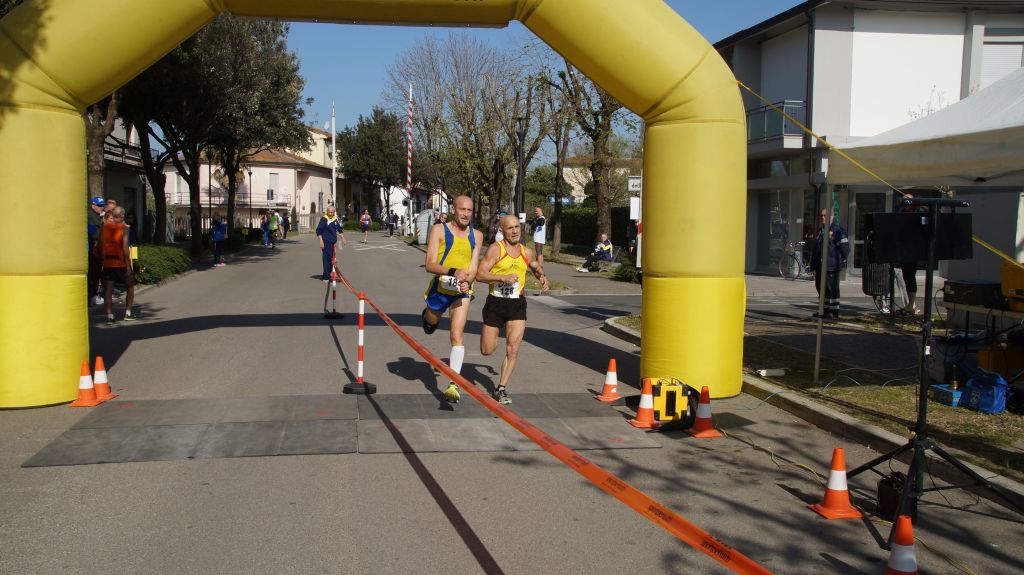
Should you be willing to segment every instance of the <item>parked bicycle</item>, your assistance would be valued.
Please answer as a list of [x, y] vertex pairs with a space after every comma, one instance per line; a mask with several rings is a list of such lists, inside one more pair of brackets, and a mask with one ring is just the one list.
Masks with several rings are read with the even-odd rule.
[[803, 257], [803, 249], [805, 242], [802, 241], [794, 243], [786, 243], [785, 252], [779, 261], [779, 273], [781, 277], [792, 281], [799, 278], [810, 279], [814, 276], [811, 270], [804, 264]]

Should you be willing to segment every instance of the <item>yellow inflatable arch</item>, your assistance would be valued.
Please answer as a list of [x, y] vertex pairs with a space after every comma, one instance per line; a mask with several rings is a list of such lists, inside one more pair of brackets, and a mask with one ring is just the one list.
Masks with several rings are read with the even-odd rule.
[[167, 0], [162, 2], [130, 0], [28, 0], [0, 22], [0, 195], [15, 209], [0, 227], [0, 299], [4, 326], [0, 330], [0, 407], [42, 406], [70, 401], [76, 398], [78, 367], [89, 356], [86, 281], [85, 163], [83, 109], [118, 88], [223, 11], [239, 15], [336, 22], [504, 26], [517, 19], [645, 121], [644, 283], [641, 370], [642, 377], [674, 376], [694, 386], [708, 385], [713, 397], [733, 396], [740, 392], [744, 309], [745, 137], [743, 109], [732, 73], [706, 40], [660, 0], [288, 0]]

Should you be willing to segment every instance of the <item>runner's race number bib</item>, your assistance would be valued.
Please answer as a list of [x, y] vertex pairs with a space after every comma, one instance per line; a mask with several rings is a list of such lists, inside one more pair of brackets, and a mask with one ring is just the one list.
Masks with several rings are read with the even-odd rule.
[[461, 292], [460, 285], [460, 281], [454, 276], [443, 275], [439, 279], [439, 287], [445, 290], [457, 292]]
[[503, 298], [514, 299], [518, 299], [520, 296], [520, 285], [518, 281], [510, 284], [508, 283], [503, 283], [496, 285], [492, 295]]

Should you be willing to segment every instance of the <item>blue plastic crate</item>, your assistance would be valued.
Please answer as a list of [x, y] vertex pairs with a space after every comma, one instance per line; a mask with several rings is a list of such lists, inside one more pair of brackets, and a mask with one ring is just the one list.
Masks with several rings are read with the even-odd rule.
[[928, 395], [931, 400], [956, 408], [959, 404], [961, 395], [961, 389], [953, 390], [946, 384], [934, 384], [930, 386]]

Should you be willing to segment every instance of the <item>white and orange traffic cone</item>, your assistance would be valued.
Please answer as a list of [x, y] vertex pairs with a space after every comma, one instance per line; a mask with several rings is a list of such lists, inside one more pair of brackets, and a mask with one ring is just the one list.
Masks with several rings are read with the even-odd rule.
[[97, 356], [96, 358], [93, 378], [97, 399], [105, 401], [118, 397], [118, 394], [112, 393], [110, 388], [107, 374], [102, 356]]
[[839, 519], [858, 518], [862, 517], [862, 513], [850, 504], [846, 474], [844, 449], [836, 447], [834, 451], [831, 463], [828, 482], [823, 502], [807, 506], [827, 519]]
[[659, 428], [661, 424], [654, 419], [653, 404], [653, 394], [651, 381], [648, 377], [643, 379], [641, 396], [636, 418], [628, 421], [628, 423], [638, 428], [646, 429]]
[[686, 432], [692, 436], [699, 438], [709, 438], [722, 437], [721, 433], [714, 429], [710, 401], [709, 390], [707, 386], [702, 386], [694, 424]]
[[891, 552], [886, 575], [918, 575], [918, 570], [914, 546], [914, 540], [911, 517], [902, 515], [897, 518], [895, 535], [891, 548]]
[[70, 404], [71, 407], [93, 407], [103, 402], [97, 398], [88, 362], [88, 360], [83, 360], [81, 367], [78, 395], [78, 399]]
[[617, 393], [617, 381], [616, 360], [612, 357], [609, 362], [602, 393], [594, 397], [597, 400], [606, 403], [611, 403], [621, 398]]

